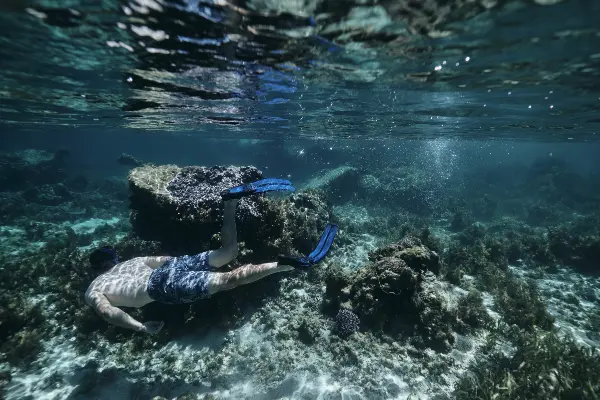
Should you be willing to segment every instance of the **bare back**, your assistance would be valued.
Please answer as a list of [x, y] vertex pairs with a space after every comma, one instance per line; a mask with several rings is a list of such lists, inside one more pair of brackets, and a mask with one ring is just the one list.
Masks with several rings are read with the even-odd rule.
[[134, 307], [139, 308], [153, 301], [149, 296], [147, 292], [148, 280], [153, 270], [163, 264], [170, 257], [138, 257], [118, 264], [106, 272], [96, 278], [89, 286], [85, 294], [86, 301], [89, 305], [93, 305], [95, 298], [99, 294], [103, 294], [113, 307]]

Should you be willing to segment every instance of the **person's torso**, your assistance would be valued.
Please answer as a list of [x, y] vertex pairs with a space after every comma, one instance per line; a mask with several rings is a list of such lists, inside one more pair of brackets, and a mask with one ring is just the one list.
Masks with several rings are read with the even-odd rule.
[[153, 271], [144, 261], [144, 257], [138, 257], [119, 264], [114, 267], [94, 280], [88, 289], [88, 291], [96, 290], [104, 294], [111, 304], [116, 307], [140, 307], [153, 301], [149, 296], [147, 292], [148, 280]]

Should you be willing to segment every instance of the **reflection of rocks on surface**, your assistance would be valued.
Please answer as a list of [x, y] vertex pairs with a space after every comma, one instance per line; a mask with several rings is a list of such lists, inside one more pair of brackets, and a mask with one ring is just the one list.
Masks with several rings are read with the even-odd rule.
[[[443, 28], [450, 22], [466, 21], [493, 8], [503, 7], [505, 0], [460, 0], [448, 2], [438, 0], [410, 1], [393, 1], [387, 0], [371, 2], [358, 1], [330, 2], [321, 0], [299, 1], [284, 1], [252, 0], [249, 5], [252, 9], [264, 12], [283, 12], [298, 16], [314, 15], [321, 35], [342, 43], [355, 42], [386, 43], [405, 38], [412, 34], [426, 35], [432, 37], [448, 36], [453, 33]], [[532, 0], [533, 3], [547, 5], [561, 2], [561, 0]]]
[[326, 311], [333, 312], [341, 306], [352, 310], [360, 317], [361, 328], [397, 336], [405, 334], [411, 335], [416, 333], [425, 346], [447, 351], [453, 343], [452, 327], [456, 321], [456, 315], [449, 308], [444, 299], [447, 295], [439, 284], [435, 275], [439, 272], [440, 264], [438, 255], [421, 244], [419, 238], [407, 237], [398, 243], [372, 252], [370, 256], [371, 263], [349, 276], [333, 269], [327, 276], [327, 288], [324, 306]]
[[[413, 1], [393, 1], [387, 0], [372, 2], [357, 1], [329, 2], [321, 0], [293, 1], [253, 0], [247, 5], [250, 9], [266, 13], [287, 13], [300, 17], [314, 16], [321, 35], [342, 43], [361, 42], [387, 43], [414, 34], [427, 35], [431, 37], [449, 36], [452, 32], [442, 29], [448, 23], [468, 20], [492, 8], [499, 8], [506, 2], [502, 0], [460, 0], [449, 2], [437, 0]], [[534, 0], [533, 2], [544, 5], [557, 3], [562, 0]]]

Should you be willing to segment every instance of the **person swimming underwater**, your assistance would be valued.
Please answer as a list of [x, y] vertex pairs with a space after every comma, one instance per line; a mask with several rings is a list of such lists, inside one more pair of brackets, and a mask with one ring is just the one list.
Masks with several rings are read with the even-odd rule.
[[321, 261], [327, 254], [338, 231], [337, 225], [328, 223], [316, 248], [307, 256], [297, 258], [282, 256], [278, 256], [278, 261], [260, 264], [248, 264], [227, 272], [214, 271], [234, 260], [238, 252], [237, 234], [235, 222], [235, 213], [239, 199], [253, 194], [274, 191], [291, 191], [295, 190], [290, 181], [279, 179], [264, 179], [259, 181], [239, 186], [226, 190], [222, 195], [224, 202], [224, 216], [221, 234], [222, 246], [217, 250], [206, 251], [195, 255], [186, 255], [178, 257], [162, 256], [137, 257], [123, 262], [119, 262], [116, 252], [112, 247], [102, 247], [92, 252], [89, 258], [90, 263], [96, 271], [103, 271], [89, 286], [85, 293], [85, 301], [106, 321], [117, 326], [150, 334], [158, 333], [164, 326], [163, 322], [150, 321], [141, 323], [118, 307], [131, 307], [138, 308], [155, 301], [167, 304], [191, 303], [220, 292], [253, 282], [275, 273], [309, 268]]

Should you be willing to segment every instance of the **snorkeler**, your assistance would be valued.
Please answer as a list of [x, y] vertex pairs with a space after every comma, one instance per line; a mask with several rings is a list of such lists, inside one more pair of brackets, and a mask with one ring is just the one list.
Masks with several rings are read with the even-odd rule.
[[167, 304], [191, 303], [219, 292], [256, 281], [274, 273], [309, 268], [324, 258], [332, 244], [338, 229], [333, 223], [327, 225], [316, 248], [307, 256], [298, 258], [279, 256], [277, 262], [245, 265], [228, 272], [219, 272], [213, 271], [232, 261], [237, 255], [238, 249], [235, 213], [239, 199], [245, 196], [273, 191], [295, 191], [290, 181], [278, 179], [264, 179], [259, 181], [231, 188], [221, 194], [224, 201], [224, 216], [222, 228], [222, 245], [220, 249], [207, 251], [196, 255], [175, 257], [168, 256], [138, 257], [119, 263], [115, 250], [109, 247], [102, 247], [92, 252], [89, 258], [92, 267], [97, 271], [105, 271], [92, 282], [85, 293], [85, 300], [104, 320], [118, 326], [145, 333], [154, 334], [161, 330], [164, 323], [152, 321], [141, 323], [117, 307], [131, 307], [138, 308], [155, 301]]

